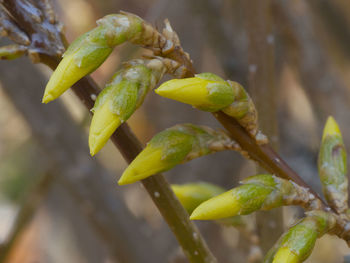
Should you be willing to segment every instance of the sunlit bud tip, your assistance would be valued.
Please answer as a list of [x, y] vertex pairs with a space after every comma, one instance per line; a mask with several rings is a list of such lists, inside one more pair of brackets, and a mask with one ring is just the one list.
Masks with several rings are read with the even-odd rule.
[[45, 93], [42, 99], [42, 103], [46, 104], [54, 100], [54, 97], [49, 93], [45, 92]]
[[338, 125], [334, 118], [331, 116], [329, 116], [325, 125], [323, 133], [323, 139], [328, 135], [341, 135], [341, 133]]
[[199, 205], [192, 213], [190, 219], [193, 220], [214, 220], [234, 216], [238, 214], [241, 209], [241, 205], [236, 198], [231, 189], [231, 191], [226, 192], [208, 200]]
[[286, 247], [283, 247], [279, 249], [275, 255], [273, 261], [273, 263], [298, 263], [300, 262], [297, 255], [290, 250], [290, 249]]
[[118, 182], [119, 185], [123, 185], [130, 184], [135, 182], [146, 178], [159, 172], [163, 171], [167, 168], [166, 165], [162, 159], [162, 150], [159, 148], [155, 148], [151, 146], [147, 146], [131, 163], [124, 172], [122, 176]]
[[105, 103], [105, 104], [98, 108], [95, 112], [92, 119], [89, 134], [89, 143], [90, 153], [92, 157], [101, 150], [111, 136], [121, 123], [120, 118], [109, 110], [109, 103]]

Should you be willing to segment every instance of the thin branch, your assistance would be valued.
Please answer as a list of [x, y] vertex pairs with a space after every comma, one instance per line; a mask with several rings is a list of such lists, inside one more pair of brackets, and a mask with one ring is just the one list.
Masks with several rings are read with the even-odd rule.
[[[215, 258], [211, 253], [196, 226], [189, 219], [188, 215], [172, 191], [170, 186], [162, 175], [156, 175], [142, 181], [142, 183], [178, 240], [184, 251], [184, 252], [191, 262], [216, 262]], [[60, 53], [50, 53], [51, 47], [46, 46], [49, 36], [56, 38], [62, 43], [60, 31], [58, 27], [48, 27], [38, 26], [33, 15], [26, 13], [26, 9], [22, 8], [24, 3], [29, 4], [26, 0], [8, 0], [5, 4], [6, 9], [7, 8], [29, 35], [39, 35], [36, 44], [40, 43], [41, 48], [36, 50], [40, 61], [54, 69], [58, 65]], [[125, 123], [112, 135], [112, 140], [119, 149], [128, 162], [132, 161], [142, 149], [141, 144]], [[84, 78], [73, 87], [74, 93], [81, 99], [85, 106], [90, 110], [94, 103], [91, 95], [97, 95], [100, 90], [91, 78]], [[176, 52], [174, 58], [183, 60], [186, 57], [180, 52]], [[53, 43], [57, 46], [61, 43]], [[176, 47], [175, 50], [180, 51]]]
[[[87, 219], [99, 239], [104, 242], [109, 255], [119, 262], [160, 262], [167, 254], [168, 241], [164, 242], [160, 241], [169, 237], [169, 232], [153, 234], [152, 229], [144, 220], [138, 219], [130, 212], [125, 203], [121, 192], [115, 190], [114, 175], [106, 170], [98, 161], [90, 157], [83, 128], [76, 124], [61, 101], [46, 105], [37, 102], [42, 98], [42, 86], [47, 82], [45, 78], [36, 67], [33, 67], [29, 61], [14, 60], [6, 63], [0, 63], [0, 77], [3, 90], [30, 126], [33, 137], [38, 143], [42, 151], [37, 154], [41, 156], [41, 161], [55, 168], [55, 173], [60, 183], [64, 183], [64, 185], [81, 214]], [[142, 256], [150, 250], [154, 251], [146, 259]], [[27, 84], [23, 90], [23, 83]], [[152, 233], [151, 237], [146, 233]]]
[[[258, 163], [263, 168], [269, 172], [283, 178], [291, 180], [300, 185], [310, 190], [310, 192], [319, 198], [323, 202], [324, 207], [328, 209], [328, 205], [323, 201], [317, 193], [313, 191], [311, 187], [307, 184], [304, 181], [288, 164], [277, 154], [269, 144], [264, 144], [262, 145], [258, 144], [256, 140], [250, 136], [246, 130], [233, 118], [220, 111], [219, 112], [213, 113], [214, 117], [224, 126], [229, 133], [232, 139], [233, 139], [240, 145], [242, 149], [248, 153], [249, 157]], [[179, 62], [184, 65], [192, 63], [186, 56], [176, 55], [172, 55], [171, 57]], [[193, 67], [188, 68], [188, 76], [186, 77], [191, 77], [195, 75], [195, 72]], [[181, 51], [174, 49], [172, 53], [178, 53]]]

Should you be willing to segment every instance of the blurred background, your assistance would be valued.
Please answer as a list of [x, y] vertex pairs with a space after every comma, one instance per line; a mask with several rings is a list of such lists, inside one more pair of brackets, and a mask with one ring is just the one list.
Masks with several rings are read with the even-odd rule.
[[[87, 136], [90, 115], [69, 90], [61, 99], [45, 106], [41, 105], [41, 97], [51, 70], [41, 65], [33, 65], [27, 57], [11, 61], [0, 61], [0, 262], [13, 263], [50, 263], [73, 262], [77, 263], [152, 262], [187, 262], [177, 244], [175, 239], [145, 191], [139, 184], [120, 187], [116, 183], [127, 164], [110, 142], [95, 158], [89, 156]], [[247, 88], [258, 108], [261, 130], [268, 135], [275, 148], [312, 188], [320, 193], [320, 185], [317, 173], [317, 158], [323, 125], [329, 115], [334, 116], [341, 128], [345, 143], [350, 148], [350, 3], [346, 0], [254, 0], [53, 0], [59, 18], [64, 24], [67, 37], [70, 42], [95, 26], [95, 21], [105, 15], [123, 10], [137, 14], [160, 29], [167, 17], [179, 36], [185, 51], [189, 53], [198, 72], [213, 72], [225, 78], [239, 82]], [[221, 226], [211, 222], [197, 223], [219, 262], [258, 262], [286, 228], [304, 214], [296, 207], [273, 210], [247, 217], [239, 228]], [[165, 174], [171, 183], [207, 181], [229, 189], [237, 185], [240, 179], [262, 171], [252, 161], [247, 161], [236, 152], [220, 152], [179, 166]], [[129, 125], [144, 144], [157, 132], [179, 123], [189, 122], [214, 127], [221, 127], [210, 114], [193, 109], [189, 106], [162, 98], [151, 92], [143, 105], [130, 119]], [[345, 242], [327, 234], [317, 242], [315, 250], [307, 262], [344, 263], [344, 255], [350, 254]], [[123, 62], [142, 55], [145, 51], [132, 45], [124, 44], [116, 49], [108, 59], [92, 76], [102, 87]], [[1, 45], [9, 43], [5, 38], [1, 38]]]

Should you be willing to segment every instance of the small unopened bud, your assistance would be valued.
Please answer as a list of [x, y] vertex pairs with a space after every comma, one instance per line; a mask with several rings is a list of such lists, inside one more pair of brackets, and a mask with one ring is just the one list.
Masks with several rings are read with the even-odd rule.
[[173, 185], [171, 186], [175, 194], [188, 213], [192, 213], [195, 208], [203, 202], [207, 200], [224, 192], [225, 190], [222, 188], [212, 184], [201, 182], [197, 183], [193, 183], [181, 185]]
[[260, 209], [268, 195], [272, 192], [272, 188], [257, 184], [247, 184], [233, 189], [210, 199], [204, 202], [197, 207], [193, 212], [190, 219], [195, 220], [215, 220], [223, 218], [232, 217], [238, 215], [245, 215]]
[[[161, 132], [154, 136], [143, 151], [138, 155], [124, 172], [118, 184], [129, 184], [148, 177], [157, 173], [169, 170], [175, 166], [198, 157], [222, 150], [230, 149], [234, 145], [229, 137], [225, 134], [219, 131], [215, 131], [207, 127], [203, 127], [190, 124], [184, 124], [180, 125], [177, 125]], [[211, 147], [214, 143], [215, 147]]]
[[247, 92], [244, 89], [239, 83], [231, 81], [226, 81], [211, 73], [201, 73], [192, 78], [180, 79], [173, 79], [162, 84], [155, 92], [161, 96], [188, 104], [205, 111], [213, 112], [221, 110], [226, 114], [234, 118], [254, 137], [256, 136], [258, 131], [257, 116], [257, 112], [253, 103]]
[[106, 59], [110, 54], [114, 47], [126, 41], [132, 41], [139, 35], [143, 28], [142, 26], [143, 20], [140, 18], [134, 15], [124, 13], [122, 14], [109, 15], [97, 21], [98, 26], [90, 31], [82, 35], [71, 44], [65, 53], [62, 60], [52, 75], [46, 87], [42, 102], [47, 103], [57, 98], [79, 80], [83, 77], [89, 74], [98, 68]]
[[174, 79], [166, 82], [154, 91], [161, 96], [182, 102], [193, 106], [202, 110], [213, 112], [217, 111], [231, 104], [234, 100], [234, 95], [232, 87], [224, 80], [213, 74], [209, 73], [201, 73], [192, 78], [178, 79]]
[[146, 95], [156, 84], [162, 76], [165, 70], [164, 66], [159, 59], [146, 60], [133, 60], [128, 64], [124, 64], [124, 68], [118, 72], [113, 76], [111, 82], [106, 87], [98, 96], [93, 109], [94, 114], [91, 123], [89, 137], [89, 143], [91, 155], [95, 155], [105, 144], [120, 124], [126, 121], [143, 102]]
[[336, 121], [331, 117], [329, 117], [326, 123], [323, 134], [318, 161], [318, 169], [323, 188], [323, 191], [327, 201], [337, 212], [344, 213], [348, 208], [348, 179], [346, 174], [347, 168], [347, 161], [346, 152], [341, 133]]
[[[314, 247], [316, 240], [331, 230], [335, 225], [336, 220], [332, 214], [319, 210], [306, 213], [308, 215], [298, 223], [289, 229], [280, 239], [268, 254], [263, 263], [271, 262], [276, 263], [300, 263], [305, 261], [311, 253]], [[274, 261], [271, 261], [272, 257]]]
[[194, 210], [191, 216], [191, 219], [200, 220], [213, 220], [240, 215], [245, 215], [258, 210], [267, 210], [285, 205], [300, 205], [307, 209], [316, 209], [320, 207], [320, 201], [311, 196], [307, 189], [301, 187], [289, 181], [267, 174], [263, 174], [261, 175], [251, 176], [241, 182], [243, 185], [237, 187], [202, 203]]
[[89, 74], [98, 68], [102, 64], [112, 51], [113, 49], [105, 43], [99, 39], [105, 30], [103, 27], [98, 27], [83, 35], [73, 42], [64, 55], [62, 60], [57, 67], [51, 76], [47, 85], [45, 91], [42, 101], [43, 103], [47, 103], [57, 98], [79, 80], [83, 77]]

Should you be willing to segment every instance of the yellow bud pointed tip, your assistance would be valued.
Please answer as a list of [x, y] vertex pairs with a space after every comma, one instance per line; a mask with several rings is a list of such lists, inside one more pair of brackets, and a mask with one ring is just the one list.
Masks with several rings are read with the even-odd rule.
[[92, 157], [99, 152], [104, 146], [106, 144], [110, 137], [119, 126], [121, 123], [121, 121], [117, 114], [110, 111], [110, 104], [108, 100], [107, 102], [97, 109], [96, 109], [91, 122], [89, 134], [89, 143], [90, 153]]
[[232, 190], [226, 192], [212, 198], [202, 203], [195, 209], [191, 215], [190, 220], [213, 220], [225, 218], [233, 216], [238, 215], [241, 208], [241, 204], [237, 200], [232, 191]]
[[329, 116], [327, 120], [324, 128], [322, 140], [325, 139], [326, 136], [331, 135], [341, 135], [341, 133], [338, 125], [334, 118], [331, 116]]
[[50, 94], [45, 93], [42, 99], [42, 103], [46, 104], [54, 100], [54, 97]]
[[190, 216], [190, 220], [206, 220], [206, 218], [203, 218], [203, 215], [195, 209]]
[[119, 182], [118, 180], [118, 185], [123, 186], [124, 185], [131, 184], [126, 180], [122, 178], [124, 177], [120, 178]]
[[163, 171], [169, 168], [167, 163], [162, 160], [162, 148], [155, 148], [149, 145], [130, 163], [130, 164], [124, 172], [121, 177], [118, 183], [119, 185], [123, 185], [130, 184], [136, 182]]
[[96, 155], [98, 151], [95, 150], [97, 149], [94, 149], [90, 148], [90, 153], [91, 157], [95, 156]]
[[156, 89], [155, 93], [163, 97], [171, 99], [195, 106], [205, 105], [209, 103], [208, 98], [208, 91], [206, 87], [210, 82], [210, 81], [202, 79], [195, 77], [191, 78], [179, 79], [174, 79], [166, 82]]
[[275, 255], [273, 261], [273, 263], [297, 263], [301, 262], [296, 254], [292, 252], [289, 248], [285, 247], [283, 247], [279, 249]]

